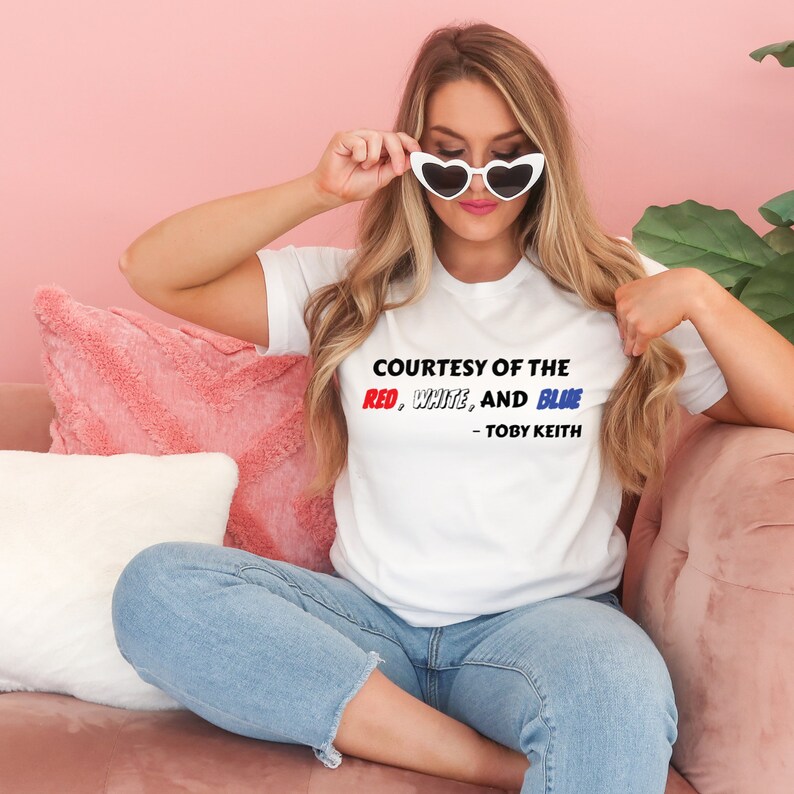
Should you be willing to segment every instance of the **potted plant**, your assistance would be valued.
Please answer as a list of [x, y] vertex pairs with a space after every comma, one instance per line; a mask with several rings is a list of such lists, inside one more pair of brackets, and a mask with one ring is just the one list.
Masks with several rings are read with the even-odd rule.
[[[794, 344], [794, 193], [793, 189], [768, 200], [758, 208], [759, 214], [774, 227], [761, 237], [731, 209], [720, 209], [691, 200], [667, 206], [649, 206], [632, 230], [632, 242], [643, 253], [669, 267], [696, 267], [708, 273], [735, 297]], [[794, 67], [794, 39], [759, 48], [749, 56], [760, 62], [767, 55], [773, 55], [783, 67]]]

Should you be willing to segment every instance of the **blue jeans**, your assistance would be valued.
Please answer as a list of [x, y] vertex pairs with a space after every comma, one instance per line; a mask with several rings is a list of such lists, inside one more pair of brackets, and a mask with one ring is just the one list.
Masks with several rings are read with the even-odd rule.
[[113, 592], [112, 615], [118, 649], [141, 677], [205, 719], [226, 730], [262, 740], [310, 746], [324, 766], [336, 768], [343, 758], [333, 744], [343, 710], [380, 662], [387, 678], [418, 698], [499, 743], [525, 754], [530, 762], [520, 794], [663, 794], [679, 718], [668, 668], [649, 635], [624, 613], [615, 594], [557, 597], [443, 627], [412, 627], [340, 575], [322, 573], [234, 548], [194, 542], [164, 542], [143, 549], [125, 567]]

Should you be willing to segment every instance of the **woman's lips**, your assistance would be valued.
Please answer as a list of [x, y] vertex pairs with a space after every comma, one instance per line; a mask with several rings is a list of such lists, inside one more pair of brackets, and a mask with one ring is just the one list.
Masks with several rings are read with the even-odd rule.
[[476, 202], [460, 202], [460, 206], [469, 213], [477, 215], [483, 215], [488, 214], [494, 210], [499, 205], [495, 202], [485, 201], [478, 201]]

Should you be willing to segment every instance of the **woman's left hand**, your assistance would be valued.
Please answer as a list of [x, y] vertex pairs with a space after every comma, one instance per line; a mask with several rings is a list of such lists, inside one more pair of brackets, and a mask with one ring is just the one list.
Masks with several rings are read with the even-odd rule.
[[620, 337], [624, 342], [623, 353], [628, 356], [639, 355], [645, 352], [651, 339], [656, 338], [673, 329], [683, 321], [690, 319], [692, 301], [698, 294], [703, 272], [695, 268], [677, 268], [634, 280], [619, 287], [615, 290], [616, 316]]

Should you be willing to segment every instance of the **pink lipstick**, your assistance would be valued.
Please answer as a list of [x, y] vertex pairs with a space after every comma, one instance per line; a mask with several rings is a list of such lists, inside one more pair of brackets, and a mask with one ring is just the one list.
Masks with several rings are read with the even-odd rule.
[[497, 203], [485, 200], [481, 200], [479, 201], [470, 201], [460, 202], [460, 206], [469, 213], [477, 215], [485, 215], [495, 210], [498, 205]]

